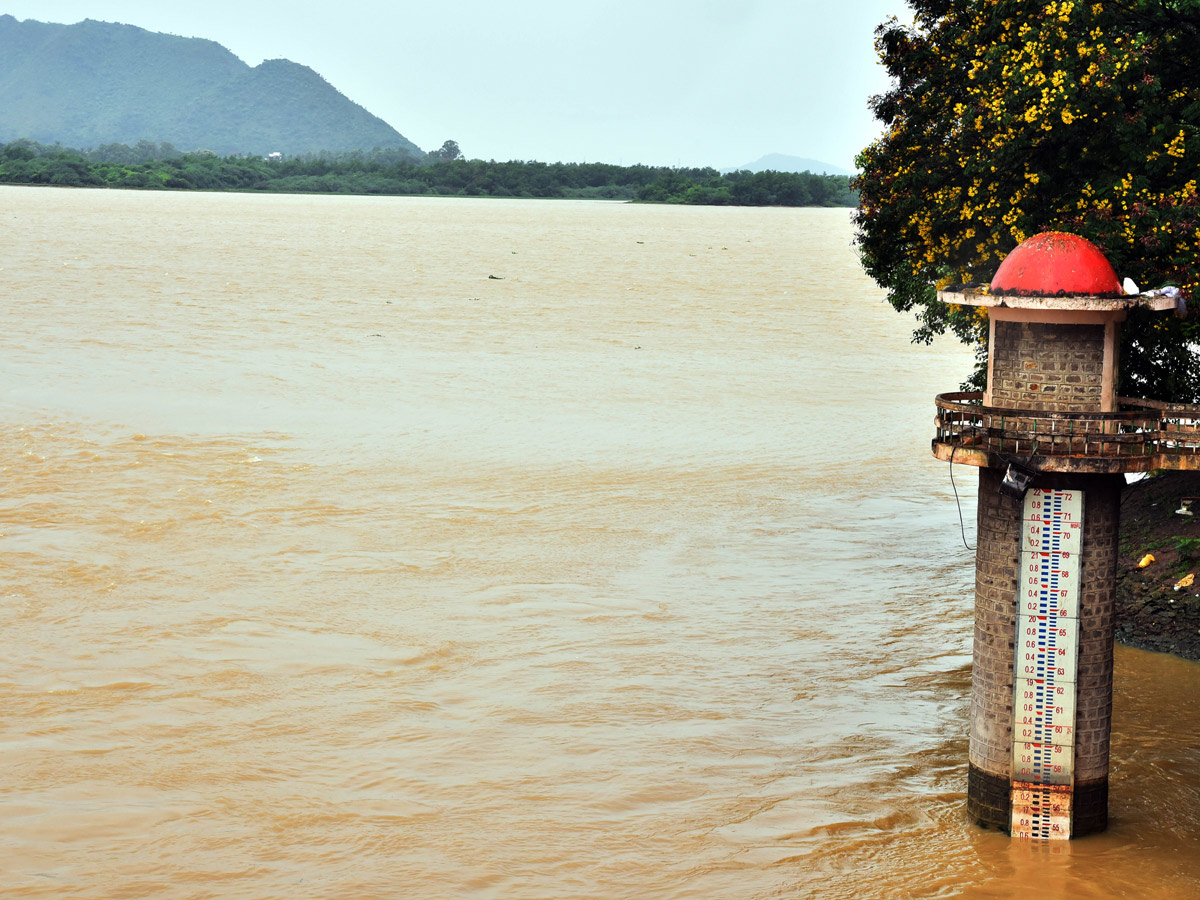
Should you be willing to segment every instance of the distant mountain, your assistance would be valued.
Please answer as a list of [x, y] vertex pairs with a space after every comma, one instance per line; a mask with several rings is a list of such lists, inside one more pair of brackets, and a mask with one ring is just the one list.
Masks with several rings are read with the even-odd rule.
[[84, 149], [108, 143], [168, 142], [185, 151], [208, 149], [222, 155], [237, 153], [259, 154], [398, 148], [420, 156], [423, 151], [389, 125], [343, 95], [311, 69], [287, 60], [268, 60], [252, 68], [214, 41], [149, 32], [134, 26], [89, 20], [73, 25], [45, 23], [2, 15], [0, 19], [0, 143], [22, 138]]
[[779, 154], [769, 154], [753, 162], [724, 171], [736, 171], [747, 170], [753, 172], [758, 172], [770, 170], [782, 172], [793, 172], [797, 173], [806, 171], [818, 174], [853, 176], [854, 172], [826, 163], [816, 160]]

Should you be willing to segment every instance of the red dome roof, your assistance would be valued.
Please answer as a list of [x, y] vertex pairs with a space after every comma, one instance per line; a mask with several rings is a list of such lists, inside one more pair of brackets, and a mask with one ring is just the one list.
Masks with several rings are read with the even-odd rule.
[[1016, 293], [1030, 295], [1053, 296], [1058, 294], [1091, 295], [1121, 294], [1121, 285], [1112, 267], [1099, 249], [1089, 241], [1076, 235], [1057, 232], [1045, 232], [1030, 237], [1011, 252], [999, 267], [990, 285], [991, 293]]

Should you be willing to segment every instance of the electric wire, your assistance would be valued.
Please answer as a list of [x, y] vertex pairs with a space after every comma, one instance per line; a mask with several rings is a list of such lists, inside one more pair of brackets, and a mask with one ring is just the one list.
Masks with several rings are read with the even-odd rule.
[[961, 503], [954, 480], [953, 469], [953, 460], [957, 449], [957, 445], [953, 445], [949, 461], [950, 467], [950, 480], [954, 492], [960, 525], [963, 545], [969, 551], [974, 552], [976, 548], [968, 545], [965, 533], [965, 524], [963, 518], [961, 507]]

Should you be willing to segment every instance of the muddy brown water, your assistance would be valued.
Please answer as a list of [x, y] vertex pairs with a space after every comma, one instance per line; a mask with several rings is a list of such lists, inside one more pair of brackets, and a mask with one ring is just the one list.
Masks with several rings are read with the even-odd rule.
[[[973, 565], [962, 545], [948, 467], [929, 458], [934, 393], [955, 388], [970, 366], [969, 352], [949, 343], [921, 349], [856, 266], [847, 211], [674, 208], [605, 203], [108, 192], [0, 187], [0, 613], [5, 652], [0, 657], [0, 894], [18, 898], [319, 898], [1198, 897], [1200, 886], [1200, 665], [1118, 647], [1110, 831], [1063, 846], [1030, 846], [972, 826], [964, 814]], [[955, 467], [971, 539], [974, 473]]]

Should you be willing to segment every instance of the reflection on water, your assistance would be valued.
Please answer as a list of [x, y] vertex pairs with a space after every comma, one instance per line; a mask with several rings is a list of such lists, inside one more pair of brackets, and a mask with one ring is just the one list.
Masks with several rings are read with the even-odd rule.
[[[6, 664], [0, 682], [5, 757], [0, 852], [10, 897], [40, 897], [1009, 897], [1038, 887], [1048, 895], [1194, 897], [1200, 889], [1200, 666], [1118, 648], [1110, 831], [1063, 847], [1028, 846], [971, 826], [964, 814], [972, 565], [961, 539], [946, 467], [927, 458], [933, 393], [955, 387], [971, 362], [962, 347], [910, 348], [905, 326], [856, 268], [845, 210], [669, 209], [600, 203], [231, 196], [1, 188], [13, 243], [2, 265], [0, 507]], [[971, 472], [959, 469], [958, 490], [973, 505]]]

